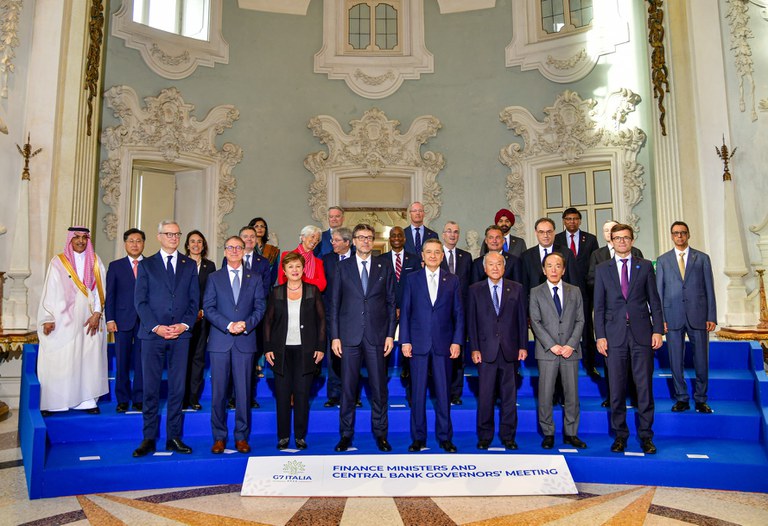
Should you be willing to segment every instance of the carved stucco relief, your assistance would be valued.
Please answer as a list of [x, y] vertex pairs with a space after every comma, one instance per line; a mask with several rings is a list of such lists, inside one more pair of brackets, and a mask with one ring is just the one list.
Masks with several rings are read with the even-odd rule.
[[647, 136], [640, 128], [625, 126], [627, 114], [635, 110], [641, 98], [629, 89], [619, 89], [607, 97], [600, 111], [596, 111], [597, 102], [592, 99], [583, 99], [575, 92], [567, 90], [557, 97], [553, 105], [542, 110], [546, 116], [543, 121], [538, 121], [528, 109], [518, 106], [507, 107], [500, 113], [500, 119], [516, 134], [523, 138], [524, 144], [512, 143], [500, 151], [499, 161], [511, 169], [506, 182], [507, 200], [511, 211], [517, 216], [515, 229], [519, 236], [526, 234], [526, 219], [530, 220], [540, 207], [538, 198], [538, 174], [541, 170], [566, 164], [573, 165], [585, 162], [611, 162], [614, 187], [614, 204], [619, 218], [638, 230], [639, 217], [632, 210], [643, 198], [642, 192], [646, 184], [643, 179], [644, 167], [637, 162], [637, 155]]
[[14, 72], [15, 68], [13, 61], [15, 57], [15, 48], [19, 45], [18, 32], [18, 28], [22, 10], [22, 0], [0, 0], [0, 98], [8, 98], [8, 82], [10, 74]]
[[232, 105], [215, 106], [201, 122], [193, 115], [194, 105], [186, 103], [177, 87], [164, 89], [156, 96], [145, 97], [143, 107], [135, 91], [129, 86], [119, 85], [111, 88], [104, 95], [107, 104], [122, 124], [104, 129], [101, 139], [108, 156], [101, 164], [100, 186], [104, 189], [103, 200], [112, 210], [103, 217], [104, 231], [111, 241], [128, 224], [129, 204], [123, 196], [129, 196], [133, 161], [141, 160], [160, 160], [206, 171], [212, 195], [213, 208], [208, 225], [209, 232], [217, 232], [217, 241], [220, 246], [226, 237], [228, 226], [223, 217], [234, 209], [236, 181], [231, 172], [242, 159], [243, 152], [240, 146], [226, 142], [219, 150], [214, 139], [239, 118], [239, 111]]
[[443, 154], [430, 151], [422, 152], [420, 147], [437, 134], [442, 125], [436, 117], [429, 115], [417, 117], [404, 135], [399, 132], [399, 121], [388, 119], [384, 112], [375, 107], [364, 113], [361, 118], [350, 122], [351, 131], [347, 134], [337, 120], [330, 116], [320, 115], [312, 118], [308, 124], [314, 136], [327, 146], [328, 151], [320, 151], [307, 155], [303, 165], [316, 177], [310, 187], [309, 204], [314, 220], [327, 224], [327, 208], [338, 203], [338, 181], [341, 176], [356, 175], [360, 177], [375, 178], [381, 174], [400, 174], [411, 179], [412, 200], [419, 200], [424, 204], [426, 224], [440, 215], [441, 201], [441, 187], [435, 178], [445, 165]]

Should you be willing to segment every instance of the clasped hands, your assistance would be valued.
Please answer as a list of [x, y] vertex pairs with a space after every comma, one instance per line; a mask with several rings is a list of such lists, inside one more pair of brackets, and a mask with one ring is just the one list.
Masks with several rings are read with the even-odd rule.
[[167, 340], [176, 339], [183, 333], [187, 330], [187, 326], [181, 323], [170, 325], [159, 325], [155, 331], [157, 335]]
[[566, 345], [555, 345], [550, 348], [551, 352], [556, 355], [567, 359], [572, 355], [575, 349], [573, 347]]
[[236, 322], [231, 322], [228, 329], [231, 334], [236, 335], [243, 333], [246, 329], [246, 325], [245, 321], [238, 321]]

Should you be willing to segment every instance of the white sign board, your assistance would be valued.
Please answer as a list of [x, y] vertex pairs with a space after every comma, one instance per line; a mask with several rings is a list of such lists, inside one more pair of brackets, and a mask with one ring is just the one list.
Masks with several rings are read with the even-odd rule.
[[349, 497], [408, 496], [547, 495], [576, 494], [577, 490], [563, 455], [451, 455], [376, 455], [292, 456], [250, 457], [241, 490], [241, 496], [345, 496]]

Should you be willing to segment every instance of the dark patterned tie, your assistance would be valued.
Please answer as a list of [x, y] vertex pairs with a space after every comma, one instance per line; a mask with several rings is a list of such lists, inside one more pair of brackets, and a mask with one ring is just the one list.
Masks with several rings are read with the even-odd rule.
[[622, 262], [621, 278], [621, 282], [620, 282], [622, 294], [625, 299], [629, 298], [628, 297], [629, 283], [628, 273], [629, 275], [628, 268], [628, 259], [627, 258], [619, 260]]
[[494, 285], [493, 288], [493, 301], [496, 314], [498, 317], [500, 310], [500, 303], [498, 294], [497, 289], [498, 289], [498, 285]]
[[455, 274], [456, 272], [454, 256], [454, 250], [450, 250], [449, 253], [448, 264], [449, 270], [451, 274]]
[[421, 254], [422, 244], [421, 236], [420, 231], [420, 227], [415, 229], [415, 247], [417, 254]]
[[169, 283], [173, 288], [175, 282], [175, 276], [174, 269], [172, 264], [172, 260], [173, 256], [169, 255], [167, 258], [167, 263], [166, 270]]
[[562, 315], [562, 307], [560, 299], [558, 293], [558, 287], [556, 286], [554, 287], [553, 288], [553, 296], [555, 307], [559, 316]]
[[366, 265], [367, 265], [367, 261], [361, 261], [362, 266], [363, 264], [363, 269], [361, 275], [361, 279], [363, 291], [364, 295], [367, 294], [368, 283], [369, 277], [368, 271]]
[[574, 238], [575, 236], [574, 234], [570, 234], [571, 238], [570, 249], [574, 255], [575, 256], [577, 256], [577, 249], [576, 247]]

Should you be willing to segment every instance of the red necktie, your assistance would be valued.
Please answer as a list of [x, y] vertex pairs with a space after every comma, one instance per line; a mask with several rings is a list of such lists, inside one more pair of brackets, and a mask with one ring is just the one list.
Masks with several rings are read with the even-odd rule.
[[570, 250], [573, 252], [574, 256], [577, 256], [577, 251], [574, 239], [575, 234], [570, 234], [571, 237]]
[[135, 279], [137, 276], [137, 272], [139, 260], [135, 259], [132, 261], [133, 268], [133, 272]]
[[401, 255], [400, 253], [396, 253], [395, 270], [396, 279], [399, 283], [402, 268]]

